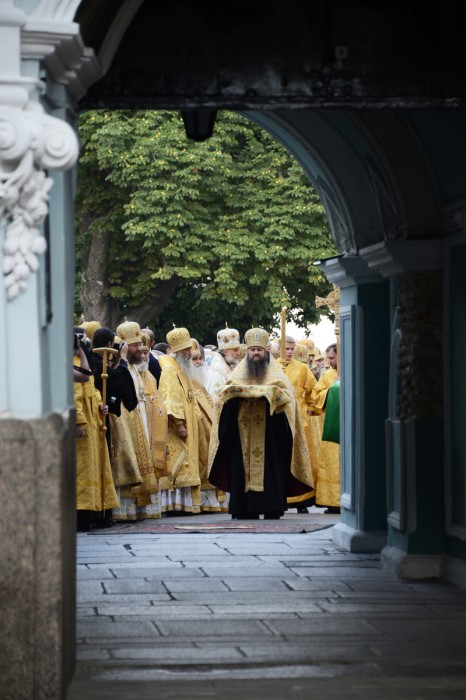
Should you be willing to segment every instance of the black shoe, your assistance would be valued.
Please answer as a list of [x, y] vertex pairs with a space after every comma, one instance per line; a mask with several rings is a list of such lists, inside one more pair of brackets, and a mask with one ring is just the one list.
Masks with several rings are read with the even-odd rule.
[[340, 514], [341, 512], [341, 511], [340, 507], [328, 507], [324, 512], [324, 514]]
[[242, 513], [238, 514], [232, 514], [232, 519], [241, 520], [258, 520], [259, 518], [259, 514], [249, 514]]
[[272, 512], [265, 513], [264, 516], [264, 520], [277, 520], [281, 518], [283, 514], [283, 513], [276, 511], [270, 511]]
[[95, 523], [95, 527], [96, 529], [100, 529], [111, 528], [113, 525], [113, 520], [110, 518], [102, 518], [104, 519], [97, 520]]
[[308, 514], [309, 512], [307, 508], [308, 507], [303, 506], [299, 506], [298, 508], [297, 506], [297, 513], [300, 514]]

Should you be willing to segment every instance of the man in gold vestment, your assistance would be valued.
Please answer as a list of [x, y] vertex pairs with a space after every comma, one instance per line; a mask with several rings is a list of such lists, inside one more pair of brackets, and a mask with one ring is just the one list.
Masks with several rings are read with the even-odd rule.
[[187, 328], [176, 328], [167, 334], [166, 338], [173, 354], [158, 357], [162, 373], [161, 374], [159, 388], [163, 398], [168, 417], [168, 463], [167, 476], [160, 478], [160, 486], [163, 512], [199, 513], [201, 505], [199, 462], [199, 437], [193, 388], [188, 377], [182, 368], [183, 358], [189, 359], [191, 352], [192, 342]]
[[[310, 429], [310, 424], [308, 412], [311, 394], [312, 390], [317, 381], [307, 363], [307, 357], [305, 362], [298, 361], [294, 356], [296, 348], [296, 340], [291, 336], [287, 335], [285, 339], [285, 363], [282, 367], [295, 392], [299, 411], [303, 425], [306, 440], [311, 462], [315, 459], [316, 451], [312, 433]], [[307, 513], [307, 506], [313, 505], [315, 501], [315, 491], [313, 489], [307, 493], [297, 496], [288, 497], [287, 502], [289, 507], [296, 507], [298, 513]]]
[[311, 395], [311, 401], [310, 410], [312, 414], [311, 425], [319, 425], [320, 441], [317, 463], [317, 471], [315, 475], [316, 495], [316, 504], [320, 506], [327, 506], [326, 513], [334, 514], [340, 513], [340, 451], [339, 444], [322, 440], [322, 433], [326, 399], [330, 388], [338, 378], [337, 363], [337, 344], [332, 344], [326, 350], [327, 361], [330, 367], [315, 385]]
[[278, 519], [285, 513], [287, 496], [305, 494], [312, 486], [312, 482], [308, 451], [294, 392], [279, 364], [266, 350], [270, 335], [263, 329], [253, 328], [246, 333], [247, 354], [231, 375], [215, 403], [209, 458], [209, 482], [230, 493], [229, 511], [234, 519], [258, 518], [262, 512], [267, 519]]
[[115, 436], [115, 440], [129, 434], [129, 443], [134, 449], [137, 466], [131, 458], [131, 451], [127, 449], [125, 466], [128, 482], [120, 484], [120, 508], [113, 514], [116, 520], [129, 520], [161, 517], [158, 480], [163, 460], [156, 457], [155, 445], [165, 437], [163, 419], [156, 425], [151, 414], [151, 403], [146, 394], [143, 379], [138, 369], [142, 359], [142, 351], [143, 337], [138, 323], [126, 321], [117, 328], [117, 333], [120, 339], [127, 344], [128, 368], [132, 377], [138, 401], [137, 407], [129, 413], [123, 405], [121, 416], [118, 420], [122, 421], [121, 428]]
[[[76, 506], [78, 513], [78, 527], [79, 531], [85, 531], [95, 524], [104, 516], [105, 512], [118, 506], [118, 500], [113, 481], [106, 439], [102, 427], [102, 421], [101, 416], [108, 413], [107, 406], [103, 406], [100, 392], [95, 388], [93, 376], [89, 376], [89, 380], [85, 383], [73, 382], [76, 413]], [[74, 364], [79, 367], [81, 363], [79, 351], [77, 347], [74, 352]]]

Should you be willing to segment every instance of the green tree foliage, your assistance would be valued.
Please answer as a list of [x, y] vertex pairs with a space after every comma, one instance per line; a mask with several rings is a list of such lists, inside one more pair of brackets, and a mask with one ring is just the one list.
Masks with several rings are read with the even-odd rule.
[[[236, 113], [219, 112], [213, 137], [201, 144], [187, 140], [180, 116], [173, 112], [88, 111], [81, 116], [79, 126], [82, 148], [78, 179], [77, 216], [81, 272], [85, 273], [86, 257], [95, 236], [108, 236], [109, 244], [100, 269], [109, 310], [104, 322], [125, 316], [156, 327], [159, 339], [174, 323], [187, 326], [202, 342], [212, 342], [213, 332], [227, 324], [244, 330], [252, 325], [273, 326], [273, 318], [283, 305], [297, 310], [294, 320], [303, 326], [318, 319], [314, 304], [315, 294], [324, 295], [330, 287], [312, 262], [335, 254], [322, 205], [299, 164], [266, 131]], [[83, 273], [81, 284], [92, 283]]]

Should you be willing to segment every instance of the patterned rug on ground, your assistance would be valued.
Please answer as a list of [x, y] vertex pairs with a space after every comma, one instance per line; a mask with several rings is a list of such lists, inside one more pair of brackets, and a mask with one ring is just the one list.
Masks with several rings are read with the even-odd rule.
[[296, 523], [288, 521], [266, 521], [262, 520], [256, 521], [209, 523], [171, 523], [164, 520], [150, 520], [118, 523], [109, 528], [92, 530], [87, 534], [98, 535], [143, 534], [162, 534], [211, 533], [219, 534], [224, 533], [260, 533], [265, 534], [270, 533], [297, 534], [314, 532], [332, 527], [334, 523], [329, 524], [317, 523]]

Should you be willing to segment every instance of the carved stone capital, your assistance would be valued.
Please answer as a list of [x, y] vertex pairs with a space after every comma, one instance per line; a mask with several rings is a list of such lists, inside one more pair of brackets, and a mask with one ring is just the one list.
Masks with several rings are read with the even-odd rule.
[[73, 129], [65, 122], [45, 114], [39, 104], [30, 102], [25, 109], [0, 105], [0, 224], [7, 224], [3, 248], [3, 263], [4, 285], [7, 291], [7, 297], [10, 301], [26, 289], [30, 274], [38, 269], [39, 264], [38, 255], [45, 251], [46, 244], [39, 227], [48, 213], [48, 193], [53, 181], [45, 175], [44, 169], [65, 170], [73, 166], [78, 156], [78, 142]]
[[443, 264], [443, 248], [441, 239], [414, 239], [412, 240], [397, 240], [387, 241], [363, 248], [358, 252], [362, 259], [367, 262], [369, 267], [386, 277], [397, 275], [408, 272], [414, 272], [431, 271], [441, 269]]

